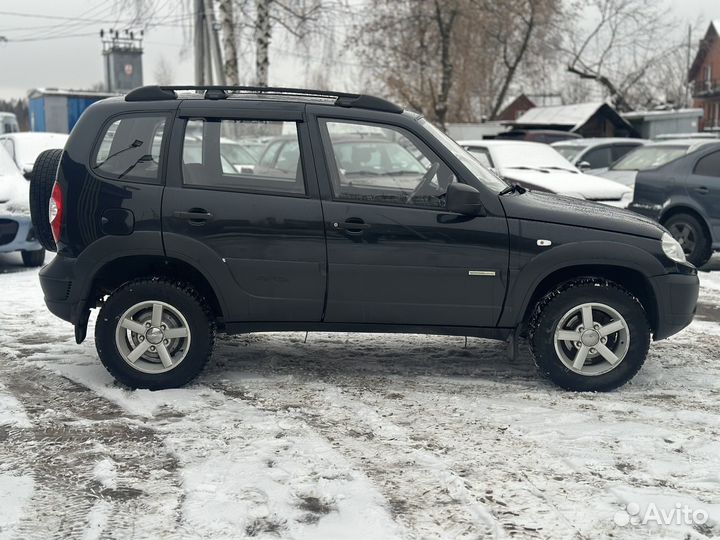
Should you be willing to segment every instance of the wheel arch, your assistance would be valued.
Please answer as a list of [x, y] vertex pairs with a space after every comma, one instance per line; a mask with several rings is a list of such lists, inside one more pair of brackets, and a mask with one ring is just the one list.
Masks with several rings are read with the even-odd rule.
[[130, 255], [105, 261], [99, 269], [95, 272], [88, 295], [88, 299], [97, 299], [111, 293], [126, 282], [143, 277], [160, 277], [187, 282], [195, 287], [199, 294], [203, 296], [208, 303], [214, 316], [221, 321], [227, 312], [222, 300], [222, 296], [217, 293], [216, 289], [202, 272], [190, 263], [179, 259], [160, 255]]
[[517, 327], [526, 323], [534, 305], [545, 294], [564, 281], [583, 277], [607, 279], [625, 288], [639, 299], [647, 313], [650, 324], [653, 331], [658, 328], [658, 300], [649, 277], [664, 274], [668, 271], [659, 260], [646, 250], [624, 241], [601, 241], [572, 242], [555, 247], [537, 255], [525, 263], [515, 275], [511, 275], [506, 303], [498, 325], [502, 327]]
[[664, 227], [666, 222], [674, 216], [681, 214], [687, 214], [692, 216], [697, 219], [703, 228], [705, 233], [712, 243], [715, 240], [712, 234], [712, 230], [707, 219], [703, 213], [693, 205], [691, 205], [684, 203], [680, 203], [664, 210], [659, 219], [659, 221]]
[[543, 296], [563, 283], [576, 279], [587, 278], [606, 279], [620, 285], [639, 300], [648, 317], [648, 321], [653, 332], [658, 328], [659, 320], [659, 311], [656, 296], [649, 279], [639, 270], [617, 265], [591, 265], [582, 264], [563, 267], [555, 270], [544, 276], [534, 289], [524, 306], [522, 313], [523, 324], [528, 321], [535, 305]]

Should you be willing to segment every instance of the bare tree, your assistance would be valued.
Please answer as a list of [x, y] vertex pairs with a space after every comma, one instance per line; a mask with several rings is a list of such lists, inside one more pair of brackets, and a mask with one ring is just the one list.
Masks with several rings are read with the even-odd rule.
[[174, 75], [172, 67], [167, 60], [165, 56], [160, 56], [158, 63], [155, 68], [154, 74], [157, 84], [162, 85], [170, 85], [173, 83]]
[[[585, 0], [575, 5], [575, 15], [565, 28], [566, 40], [562, 47], [568, 56], [567, 71], [582, 79], [596, 82], [603, 87], [616, 108], [622, 111], [628, 111], [651, 100], [652, 89], [646, 84], [652, 71], [662, 65], [669, 56], [683, 47], [679, 40], [668, 39], [673, 33], [674, 22], [661, 2], [654, 0]], [[588, 28], [577, 24], [577, 20], [593, 20]]]
[[224, 69], [228, 85], [239, 85], [238, 64], [235, 27], [234, 9], [232, 0], [218, 0], [220, 22], [222, 30], [222, 36]]
[[372, 16], [357, 29], [356, 35], [362, 54], [374, 66], [369, 69], [377, 79], [384, 81], [389, 92], [443, 127], [450, 121], [472, 121], [484, 117], [496, 117], [526, 65], [531, 63], [540, 55], [549, 54], [549, 49], [539, 44], [550, 32], [550, 20], [559, 13], [560, 0], [371, 0]]

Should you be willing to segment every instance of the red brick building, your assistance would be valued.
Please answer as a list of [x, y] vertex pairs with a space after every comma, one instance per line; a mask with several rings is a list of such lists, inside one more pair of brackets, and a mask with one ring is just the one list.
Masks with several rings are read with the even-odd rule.
[[701, 130], [720, 130], [720, 19], [711, 23], [704, 38], [700, 42], [699, 49], [688, 74], [688, 80], [691, 84], [694, 106], [704, 110], [704, 115], [700, 125]]

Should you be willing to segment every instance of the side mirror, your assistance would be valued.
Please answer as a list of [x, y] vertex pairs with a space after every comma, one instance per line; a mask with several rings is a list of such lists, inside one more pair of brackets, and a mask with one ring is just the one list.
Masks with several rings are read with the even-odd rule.
[[449, 185], [446, 194], [446, 210], [457, 213], [470, 216], [484, 216], [486, 213], [482, 203], [480, 192], [471, 186], [464, 184], [454, 182]]
[[591, 169], [591, 165], [589, 162], [585, 161], [582, 161], [578, 163], [578, 167], [581, 171], [585, 171]]

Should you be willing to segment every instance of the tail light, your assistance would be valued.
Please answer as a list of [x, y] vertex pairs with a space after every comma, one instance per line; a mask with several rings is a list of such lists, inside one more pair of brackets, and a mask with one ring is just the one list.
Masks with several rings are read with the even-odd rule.
[[59, 184], [56, 181], [53, 186], [51, 198], [49, 204], [49, 218], [53, 237], [56, 243], [59, 241], [64, 211], [63, 196], [61, 188]]

